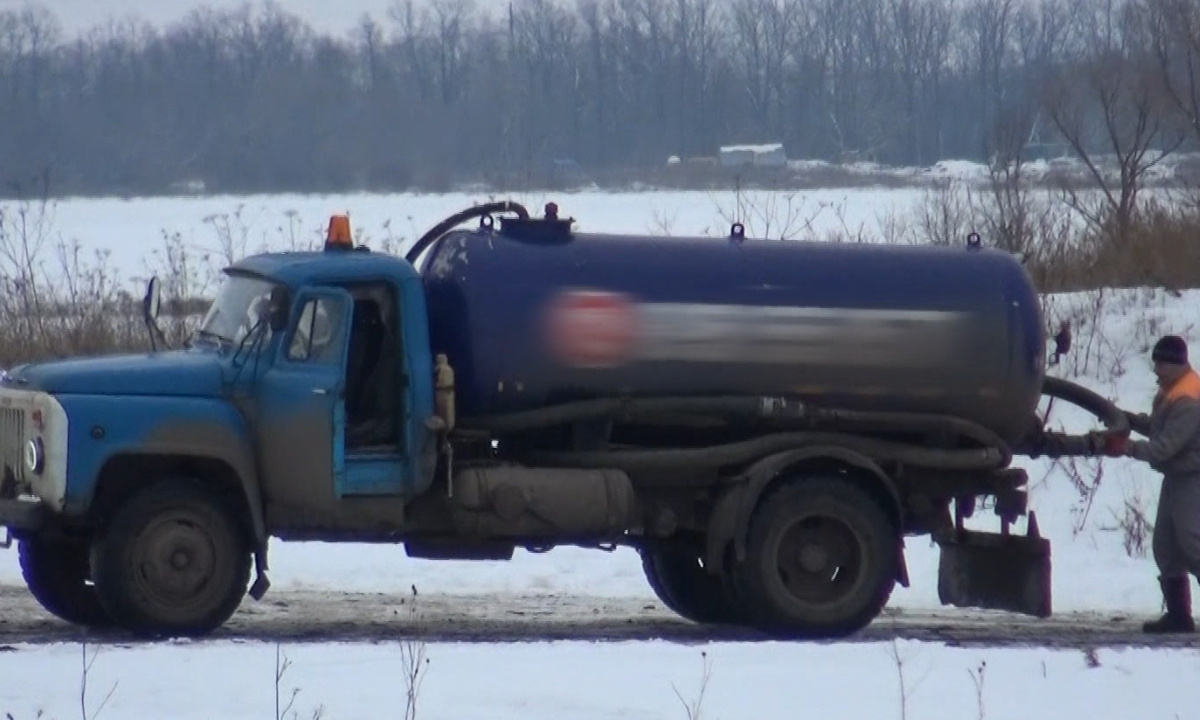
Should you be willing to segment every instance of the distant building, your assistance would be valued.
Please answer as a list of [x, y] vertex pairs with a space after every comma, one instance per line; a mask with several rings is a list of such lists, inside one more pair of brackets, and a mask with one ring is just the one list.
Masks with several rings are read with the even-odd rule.
[[787, 166], [787, 158], [783, 145], [778, 144], [722, 146], [719, 150], [719, 160], [722, 167], [742, 167], [746, 166], [761, 167], [774, 167], [781, 168]]
[[204, 181], [199, 179], [191, 179], [187, 180], [182, 180], [171, 183], [168, 188], [170, 192], [177, 194], [204, 194], [207, 188]]

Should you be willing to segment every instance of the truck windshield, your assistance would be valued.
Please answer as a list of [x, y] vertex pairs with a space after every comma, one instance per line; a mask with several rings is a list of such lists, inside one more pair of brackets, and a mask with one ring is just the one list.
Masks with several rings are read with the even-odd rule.
[[267, 321], [270, 294], [276, 284], [262, 279], [238, 275], [231, 275], [226, 277], [197, 332], [197, 338], [213, 340], [234, 345], [239, 344], [259, 321]]

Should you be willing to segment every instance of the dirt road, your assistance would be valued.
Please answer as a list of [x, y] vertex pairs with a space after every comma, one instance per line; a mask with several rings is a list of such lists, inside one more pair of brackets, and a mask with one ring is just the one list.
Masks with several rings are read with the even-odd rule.
[[[578, 596], [526, 595], [469, 596], [423, 595], [416, 598], [416, 613], [410, 596], [272, 589], [260, 603], [247, 598], [233, 618], [211, 638], [298, 642], [380, 642], [416, 636], [439, 641], [486, 642], [514, 642], [565, 639], [608, 641], [663, 640], [685, 643], [716, 641], [763, 641], [762, 634], [736, 628], [701, 626], [679, 618], [658, 604], [631, 599]], [[1152, 646], [1200, 648], [1200, 636], [1147, 637], [1140, 632], [1141, 617], [1093, 614], [1064, 614], [1045, 620], [1015, 615], [950, 608], [927, 612], [889, 610], [866, 630], [842, 642], [871, 642], [901, 638], [965, 646], [1087, 648]], [[0, 644], [73, 642], [83, 638], [80, 630], [45, 613], [22, 586], [0, 585]], [[122, 632], [92, 632], [91, 641], [133, 644], [137, 642]]]

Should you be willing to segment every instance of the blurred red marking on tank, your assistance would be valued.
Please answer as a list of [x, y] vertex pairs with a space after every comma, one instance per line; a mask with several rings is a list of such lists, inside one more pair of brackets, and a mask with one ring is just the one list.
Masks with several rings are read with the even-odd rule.
[[556, 357], [563, 363], [578, 367], [600, 368], [617, 366], [630, 359], [637, 339], [638, 325], [634, 299], [626, 294], [595, 290], [568, 290], [558, 294], [550, 304], [547, 327], [549, 344]]

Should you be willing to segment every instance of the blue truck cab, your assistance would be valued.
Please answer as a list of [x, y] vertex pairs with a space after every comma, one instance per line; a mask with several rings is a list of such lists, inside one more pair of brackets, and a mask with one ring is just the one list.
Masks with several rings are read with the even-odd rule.
[[214, 301], [185, 348], [160, 352], [44, 362], [13, 368], [0, 385], [0, 460], [5, 471], [0, 489], [0, 521], [19, 542], [20, 563], [31, 591], [50, 612], [84, 625], [116, 622], [149, 633], [203, 633], [223, 623], [237, 607], [249, 581], [251, 558], [257, 558], [256, 598], [264, 593], [267, 537], [383, 537], [404, 529], [406, 504], [431, 486], [437, 457], [432, 361], [421, 277], [405, 259], [354, 248], [332, 236], [324, 252], [264, 254], [245, 258], [228, 269]]

